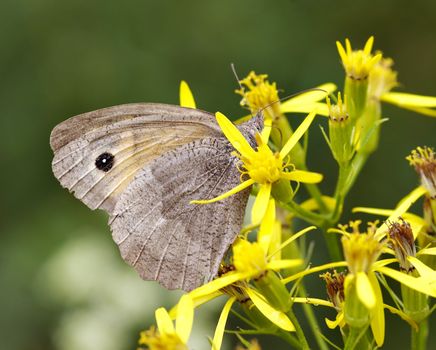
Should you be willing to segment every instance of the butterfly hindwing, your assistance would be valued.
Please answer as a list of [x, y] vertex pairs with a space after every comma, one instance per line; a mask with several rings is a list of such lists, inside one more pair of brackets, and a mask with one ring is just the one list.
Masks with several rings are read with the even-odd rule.
[[55, 154], [52, 165], [53, 171], [58, 180], [76, 196], [92, 209], [101, 208], [111, 213], [118, 197], [132, 180], [136, 173], [148, 163], [166, 152], [184, 144], [207, 137], [218, 137], [222, 135], [213, 115], [203, 111], [176, 106], [160, 104], [130, 104], [111, 107], [84, 114], [68, 119], [54, 128], [51, 135], [50, 144]]
[[212, 198], [225, 192], [239, 184], [239, 173], [235, 165], [237, 159], [230, 155], [232, 147], [224, 137], [198, 140], [175, 149], [164, 154], [139, 171], [132, 182], [121, 195], [110, 220], [114, 240], [119, 246], [123, 258], [138, 271], [143, 279], [157, 280], [164, 286], [171, 289], [191, 290], [209, 280], [216, 274], [220, 263], [229, 245], [233, 242], [241, 227], [249, 192], [246, 190], [221, 201], [206, 205], [190, 204], [190, 200]]

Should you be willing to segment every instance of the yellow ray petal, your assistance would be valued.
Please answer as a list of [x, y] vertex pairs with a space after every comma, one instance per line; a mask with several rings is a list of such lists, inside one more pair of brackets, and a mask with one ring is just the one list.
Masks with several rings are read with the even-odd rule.
[[165, 334], [174, 334], [175, 332], [174, 326], [168, 313], [165, 309], [165, 308], [161, 307], [156, 310], [155, 313], [156, 322], [160, 333]]
[[266, 144], [268, 143], [269, 138], [272, 128], [272, 120], [273, 119], [269, 118], [265, 120], [264, 121], [264, 125], [263, 129], [261, 133], [261, 138], [263, 143]]
[[280, 111], [283, 113], [303, 113], [307, 114], [316, 109], [317, 110], [317, 114], [326, 117], [330, 116], [329, 115], [329, 109], [326, 103], [316, 102], [315, 103], [300, 105], [302, 104], [292, 104], [280, 105]]
[[282, 260], [278, 260], [272, 261], [267, 264], [267, 269], [276, 270], [284, 269], [289, 268], [300, 266], [304, 263], [304, 260], [300, 259], [286, 259]]
[[367, 41], [365, 45], [363, 50], [366, 55], [370, 55], [371, 53], [374, 41], [374, 36], [371, 36]]
[[273, 232], [273, 228], [275, 223], [275, 201], [272, 197], [269, 201], [266, 212], [262, 221], [261, 222], [260, 228], [258, 233], [257, 240], [266, 254], [268, 253], [271, 242]]
[[436, 298], [436, 281], [433, 279], [426, 279], [422, 277], [413, 277], [387, 267], [378, 267], [377, 271], [392, 278], [405, 285], [412, 289], [417, 290], [417, 291], [431, 296]]
[[282, 159], [286, 157], [287, 155], [304, 134], [307, 130], [311, 124], [313, 120], [316, 115], [316, 111], [312, 111], [299, 126], [295, 131], [294, 133], [285, 144], [280, 152], [280, 157], [281, 155]]
[[[194, 309], [204, 304], [213, 299], [222, 295], [223, 294], [221, 291], [217, 291], [210, 294], [204, 295], [202, 295], [194, 299], [191, 298], [193, 302], [193, 305]], [[172, 320], [175, 320], [177, 315], [178, 304], [177, 304], [169, 311], [169, 315]]]
[[253, 149], [245, 138], [235, 125], [223, 114], [218, 111], [215, 115], [218, 123], [223, 132], [226, 137], [230, 142], [235, 149], [242, 155], [249, 158], [253, 155], [255, 151]]
[[331, 329], [333, 329], [342, 324], [344, 320], [344, 312], [342, 311], [338, 313], [335, 320], [334, 321], [328, 320], [330, 319], [325, 318], [326, 325]]
[[369, 279], [366, 273], [362, 272], [358, 272], [356, 276], [356, 288], [359, 299], [367, 308], [371, 310], [375, 307], [376, 303], [376, 297], [373, 289]]
[[193, 320], [194, 316], [194, 310], [193, 301], [189, 294], [184, 294], [181, 298], [179, 302], [176, 321], [176, 332], [181, 340], [186, 344], [188, 340], [192, 329]]
[[191, 204], [207, 204], [219, 201], [231, 196], [245, 189], [254, 184], [255, 180], [249, 179], [240, 184], [227, 192], [216, 197], [211, 199], [205, 200], [193, 200], [189, 203]]
[[432, 117], [436, 117], [436, 109], [433, 109], [421, 107], [402, 106], [401, 107], [401, 108], [413, 111], [420, 114]]
[[431, 268], [418, 259], [414, 257], [408, 255], [407, 259], [416, 269], [420, 275], [421, 276], [425, 278], [433, 278], [436, 284], [436, 271]]
[[230, 272], [202, 286], [201, 286], [194, 290], [190, 292], [191, 298], [194, 300], [201, 297], [214, 293], [223, 288], [237, 281], [242, 280], [249, 277], [250, 274], [237, 272]]
[[385, 330], [385, 319], [382, 294], [377, 278], [373, 272], [368, 273], [368, 278], [374, 292], [376, 301], [375, 306], [371, 313], [371, 328], [375, 339], [378, 346], [380, 347], [384, 344]]
[[386, 304], [384, 304], [384, 308], [390, 311], [390, 312], [399, 316], [405, 321], [409, 323], [410, 326], [414, 328], [415, 331], [418, 331], [418, 326], [415, 321], [402, 311], [391, 306]]
[[313, 88], [319, 90], [315, 90], [302, 93], [290, 98], [283, 102], [281, 104], [280, 108], [287, 108], [287, 106], [298, 105], [304, 105], [311, 104], [318, 101], [323, 100], [331, 93], [337, 89], [336, 85], [332, 83], [326, 83]]
[[292, 297], [292, 302], [297, 303], [306, 304], [310, 304], [316, 306], [324, 306], [332, 308], [334, 308], [334, 304], [332, 302], [322, 299], [317, 298], [301, 297], [294, 297], [293, 299]]
[[290, 172], [282, 174], [282, 177], [289, 180], [298, 182], [307, 183], [318, 183], [323, 180], [323, 175], [319, 173], [300, 170], [295, 170]]
[[236, 299], [235, 297], [231, 297], [226, 303], [224, 306], [219, 319], [214, 335], [212, 343], [212, 350], [220, 350], [227, 320], [231, 307]]
[[297, 280], [309, 274], [337, 267], [344, 267], [349, 265], [346, 261], [339, 261], [341, 262], [337, 262], [329, 263], [325, 264], [311, 268], [295, 274], [284, 279], [283, 278], [281, 283], [286, 284], [294, 280]]
[[271, 192], [271, 184], [267, 183], [265, 184], [260, 185], [260, 188], [253, 205], [251, 215], [253, 225], [254, 224], [260, 223], [261, 221], [264, 217], [269, 201]]
[[300, 237], [308, 232], [313, 230], [317, 228], [316, 226], [311, 226], [306, 228], [305, 228], [294, 234], [279, 246], [279, 248], [273, 252], [268, 256], [268, 259], [275, 255], [278, 252], [282, 250], [289, 244]]
[[406, 93], [394, 92], [389, 92], [382, 95], [381, 100], [385, 102], [391, 103], [399, 106], [420, 107], [436, 107], [436, 97], [430, 96], [419, 95]]
[[295, 327], [289, 319], [284, 313], [280, 311], [275, 309], [266, 302], [262, 296], [252, 289], [247, 288], [244, 289], [247, 293], [249, 297], [253, 302], [254, 304], [264, 316], [279, 327], [287, 331], [295, 331]]
[[345, 66], [348, 62], [348, 57], [346, 52], [344, 48], [340, 42], [338, 41], [336, 41], [336, 45], [338, 50], [338, 52], [343, 63]]
[[421, 249], [418, 253], [418, 255], [424, 254], [425, 255], [436, 255], [436, 247], [431, 247], [433, 248], [427, 248]]
[[410, 207], [414, 202], [427, 192], [422, 186], [419, 186], [401, 200], [394, 211], [389, 217], [377, 230], [375, 234], [375, 239], [381, 239], [384, 235], [384, 234], [388, 229], [388, 223], [393, 221], [397, 221], [399, 217], [403, 215]]
[[191, 90], [188, 85], [186, 81], [182, 80], [180, 84], [179, 94], [180, 102], [180, 106], [185, 107], [196, 109], [196, 104]]

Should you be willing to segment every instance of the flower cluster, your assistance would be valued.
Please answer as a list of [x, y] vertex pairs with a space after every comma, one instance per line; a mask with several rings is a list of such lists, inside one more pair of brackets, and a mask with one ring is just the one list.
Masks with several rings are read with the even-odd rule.
[[[242, 229], [213, 280], [182, 296], [178, 304], [168, 312], [163, 307], [156, 311], [156, 326], [140, 333], [139, 346], [151, 349], [187, 349], [195, 309], [218, 297], [225, 300], [211, 341], [212, 350], [221, 348], [228, 318], [232, 309], [241, 326], [230, 332], [236, 335], [241, 344], [236, 349], [261, 350], [261, 344], [255, 339], [246, 339], [249, 335], [262, 334], [279, 337], [294, 348], [307, 349], [316, 346], [308, 342], [307, 333], [312, 332], [318, 348], [326, 350], [331, 346], [347, 349], [381, 347], [385, 341], [385, 309], [401, 317], [412, 329], [412, 348], [421, 349], [425, 347], [429, 317], [432, 311], [430, 300], [436, 296], [436, 154], [431, 147], [418, 147], [406, 158], [418, 174], [421, 185], [399, 201], [393, 209], [358, 207], [353, 209], [353, 213], [363, 213], [385, 217], [384, 221], [367, 222], [366, 229], [359, 218], [346, 224], [340, 224], [346, 198], [367, 160], [377, 149], [380, 139], [380, 126], [385, 120], [382, 116], [382, 103], [388, 103], [428, 116], [436, 116], [436, 97], [390, 91], [399, 86], [392, 59], [385, 57], [381, 51], [373, 52], [374, 38], [370, 37], [362, 49], [354, 50], [349, 40], [336, 44], [345, 72], [343, 92], [334, 93], [337, 85], [327, 82], [281, 101], [277, 82], [269, 82], [268, 75], [251, 72], [239, 82], [240, 88], [235, 92], [242, 97], [241, 106], [249, 110], [251, 115], [236, 118], [236, 125], [221, 112], [215, 114], [217, 123], [232, 146], [240, 176], [240, 183], [229, 191], [211, 199], [196, 198], [192, 203], [203, 205], [222, 200], [243, 190], [251, 189], [251, 217]], [[307, 132], [317, 118], [328, 117], [328, 130], [321, 130], [339, 170], [336, 185], [329, 195], [323, 194], [317, 184], [323, 180], [322, 174], [308, 170]], [[308, 232], [324, 236], [330, 260], [321, 265], [311, 265], [311, 245], [306, 244]], [[335, 317], [324, 321], [330, 329], [339, 329], [344, 345], [334, 344], [329, 340], [329, 334], [321, 334], [319, 322], [314, 311], [316, 306], [330, 307]], [[264, 118], [264, 128], [250, 141], [244, 137], [237, 125], [254, 116]], [[319, 273], [326, 286], [327, 299], [318, 289], [308, 296], [305, 280]], [[180, 106], [196, 109], [196, 103], [187, 82], [180, 84]], [[303, 313], [309, 326], [305, 329], [295, 311], [297, 304], [302, 304]], [[295, 118], [299, 112], [307, 115], [294, 130], [287, 117]], [[423, 196], [422, 209], [417, 213], [411, 213], [412, 206], [419, 203]], [[392, 286], [392, 280], [401, 285], [400, 293]], [[302, 222], [307, 224], [304, 229], [295, 230]]]

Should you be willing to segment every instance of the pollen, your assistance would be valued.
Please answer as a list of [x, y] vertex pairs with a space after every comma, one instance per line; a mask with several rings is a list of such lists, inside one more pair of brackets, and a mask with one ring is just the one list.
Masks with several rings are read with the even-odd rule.
[[416, 254], [416, 250], [413, 233], [410, 224], [402, 219], [401, 218], [400, 222], [395, 222], [388, 225], [389, 229], [388, 233], [389, 237], [388, 244], [390, 248], [394, 250], [395, 255], [399, 261], [400, 265], [400, 269], [407, 272], [412, 272], [414, 269], [413, 265], [406, 258], [410, 256], [414, 257]]
[[255, 114], [261, 110], [266, 108], [266, 114], [271, 114], [270, 117], [272, 117], [280, 115], [279, 104], [278, 90], [275, 82], [271, 83], [268, 80], [268, 74], [257, 74], [252, 70], [244, 79], [240, 80], [241, 88], [235, 91], [238, 94], [242, 96], [241, 105], [249, 108], [251, 112]]
[[415, 169], [420, 176], [422, 185], [429, 193], [430, 197], [436, 199], [436, 154], [432, 148], [426, 147], [418, 147], [412, 151], [411, 155], [405, 158], [409, 161], [410, 165], [414, 166]]
[[384, 246], [384, 243], [379, 242], [374, 236], [377, 222], [373, 223], [368, 223], [368, 227], [367, 232], [363, 233], [359, 232], [359, 227], [360, 221], [354, 222], [349, 225], [353, 232], [343, 236], [341, 241], [343, 246], [344, 255], [351, 273], [356, 274], [360, 272], [368, 272], [375, 261], [377, 260], [381, 253]]
[[388, 58], [383, 58], [378, 61], [373, 67], [370, 72], [369, 76], [368, 91], [369, 96], [377, 100], [380, 100], [381, 96], [391, 90], [398, 85], [397, 76], [397, 72], [392, 69], [394, 63], [392, 59]]
[[240, 239], [233, 245], [233, 263], [237, 271], [250, 274], [254, 276], [263, 274], [267, 268], [267, 260], [264, 251], [261, 246], [257, 241], [252, 243], [244, 239]]
[[260, 184], [272, 184], [281, 178], [281, 175], [285, 166], [282, 158], [278, 152], [274, 153], [262, 140], [259, 134], [256, 134], [256, 140], [258, 144], [257, 151], [253, 153], [250, 157], [240, 157], [243, 164], [241, 171], [242, 175], [247, 175], [256, 182]]
[[139, 345], [143, 345], [147, 346], [147, 349], [154, 350], [163, 350], [167, 349], [182, 350], [188, 350], [187, 346], [181, 341], [177, 334], [173, 333], [169, 334], [162, 334], [157, 331], [153, 325], [151, 328], [147, 330], [140, 333]]
[[337, 104], [331, 104], [331, 101], [329, 97], [326, 98], [329, 113], [329, 117], [332, 122], [342, 122], [348, 119], [348, 115], [347, 106], [345, 102], [346, 98], [346, 96], [345, 95], [343, 100], [340, 93], [338, 93], [338, 95]]

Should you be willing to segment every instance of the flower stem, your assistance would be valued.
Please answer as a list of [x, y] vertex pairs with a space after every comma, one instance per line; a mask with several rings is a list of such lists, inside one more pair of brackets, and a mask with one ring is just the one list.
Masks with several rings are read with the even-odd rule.
[[[328, 350], [329, 348], [325, 340], [322, 336], [318, 322], [314, 313], [313, 310], [312, 306], [309, 304], [303, 304], [302, 307], [307, 320], [311, 328], [313, 334], [320, 350]], [[305, 289], [301, 282], [299, 290], [299, 295], [302, 297], [307, 297], [307, 294]]]
[[428, 327], [428, 319], [426, 319], [419, 323], [419, 327], [417, 331], [412, 328], [411, 331], [412, 332], [411, 337], [411, 349], [414, 350], [425, 350], [426, 348], [426, 344], [429, 330]]
[[301, 327], [293, 311], [291, 309], [285, 314], [288, 316], [290, 320], [293, 324], [295, 328], [297, 337], [300, 343], [300, 348], [304, 350], [309, 350], [310, 348], [308, 344], [307, 340]]
[[371, 349], [370, 345], [367, 340], [364, 336], [368, 327], [369, 326], [366, 326], [362, 327], [350, 327], [350, 330], [345, 343], [344, 350], [357, 350], [355, 349], [367, 350]]

